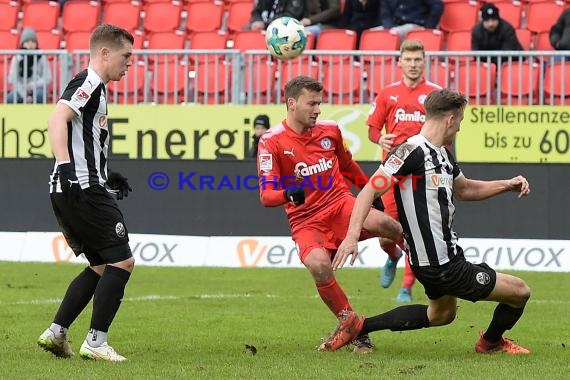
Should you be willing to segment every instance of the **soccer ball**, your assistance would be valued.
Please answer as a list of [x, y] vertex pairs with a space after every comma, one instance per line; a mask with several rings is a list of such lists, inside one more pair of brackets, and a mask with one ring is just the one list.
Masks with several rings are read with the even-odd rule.
[[289, 17], [282, 17], [276, 19], [269, 24], [266, 31], [266, 43], [268, 48], [272, 55], [279, 59], [289, 60], [299, 56], [305, 49], [307, 42], [307, 36], [303, 25], [296, 19]]

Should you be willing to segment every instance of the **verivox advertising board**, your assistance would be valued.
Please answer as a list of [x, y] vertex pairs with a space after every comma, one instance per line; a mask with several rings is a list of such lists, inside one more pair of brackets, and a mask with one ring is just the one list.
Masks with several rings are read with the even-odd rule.
[[[269, 115], [271, 125], [278, 125], [286, 114], [285, 105], [247, 106], [230, 105], [218, 106], [188, 105], [136, 105], [116, 106], [110, 105], [106, 125], [113, 137], [110, 150], [113, 157], [135, 159], [192, 159], [243, 158], [250, 149], [252, 134], [252, 123], [257, 114]], [[526, 107], [474, 106], [468, 108], [454, 147], [460, 163], [570, 163], [570, 111], [563, 107]], [[4, 105], [0, 110], [0, 158], [19, 158], [52, 157], [47, 138], [47, 119], [53, 107], [45, 105]], [[341, 126], [345, 140], [358, 161], [379, 161], [381, 154], [379, 147], [368, 140], [368, 129], [365, 125], [369, 106], [340, 106], [322, 105], [321, 119], [334, 119]]]
[[[138, 265], [165, 266], [197, 266], [246, 268], [259, 267], [274, 267], [278, 268], [303, 267], [298, 257], [295, 243], [288, 237], [260, 237], [256, 236], [228, 237], [213, 237], [131, 234], [130, 245]], [[466, 238], [459, 240], [468, 261], [476, 263], [485, 262], [497, 270], [516, 270], [570, 272], [570, 240], [492, 239], [472, 239]], [[87, 263], [83, 257], [76, 258], [67, 245], [61, 233], [43, 232], [0, 232], [0, 243], [3, 248], [0, 252], [0, 260], [11, 261], [59, 262]], [[381, 251], [378, 239], [370, 239], [359, 243], [359, 256], [354, 267], [380, 268], [384, 263], [387, 255]], [[402, 259], [398, 266], [403, 266]]]

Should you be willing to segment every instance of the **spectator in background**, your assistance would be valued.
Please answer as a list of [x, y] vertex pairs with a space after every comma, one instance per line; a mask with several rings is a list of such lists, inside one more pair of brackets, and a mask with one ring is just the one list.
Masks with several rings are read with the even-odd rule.
[[267, 132], [270, 128], [270, 121], [268, 116], [264, 114], [259, 114], [254, 120], [253, 126], [254, 130], [253, 142], [251, 150], [250, 149], [249, 157], [257, 158], [259, 141], [262, 135]]
[[359, 41], [361, 35], [364, 30], [372, 28], [381, 24], [380, 12], [381, 2], [382, 0], [346, 0], [342, 21], [340, 27], [355, 31], [357, 34], [357, 41]]
[[306, 0], [258, 0], [252, 11], [251, 16], [250, 23], [245, 25], [243, 29], [246, 30], [256, 30], [260, 31], [266, 29], [270, 22], [279, 17], [288, 16], [296, 19], [301, 20], [307, 16]]
[[570, 8], [564, 11], [560, 16], [555, 24], [551, 27], [549, 35], [551, 46], [556, 50], [570, 50]]
[[341, 19], [341, 9], [340, 0], [306, 0], [307, 11], [309, 16], [299, 21], [304, 25], [307, 32], [313, 34], [317, 39], [321, 30], [335, 28], [337, 24]]
[[439, 23], [443, 10], [444, 5], [442, 0], [381, 0], [381, 17], [382, 21], [380, 25], [384, 28], [400, 35], [400, 39], [404, 39], [405, 35], [410, 31], [419, 27], [435, 29]]
[[[46, 103], [47, 85], [51, 82], [52, 78], [47, 59], [44, 55], [38, 54], [19, 54], [12, 57], [8, 78], [8, 83], [12, 84], [13, 90], [6, 96], [7, 103], [33, 103]], [[36, 32], [31, 28], [27, 28], [22, 31], [20, 41], [20, 49], [25, 50], [38, 50], [39, 48]]]
[[[505, 20], [500, 18], [499, 10], [493, 3], [486, 3], [481, 8], [481, 21], [476, 24], [472, 30], [472, 50], [495, 51], [519, 51], [524, 50], [518, 40], [514, 27]], [[498, 61], [498, 57], [491, 57], [490, 61], [496, 64]], [[516, 60], [520, 59], [520, 56], [513, 56], [512, 59]], [[506, 61], [509, 57], [501, 57], [502, 62]]]

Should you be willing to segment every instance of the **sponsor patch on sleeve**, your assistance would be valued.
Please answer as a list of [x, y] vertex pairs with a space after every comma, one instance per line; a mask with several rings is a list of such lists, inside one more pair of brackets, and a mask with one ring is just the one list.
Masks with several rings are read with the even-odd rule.
[[70, 102], [78, 108], [80, 108], [84, 107], [91, 97], [91, 95], [86, 91], [83, 88], [79, 87], [72, 96]]
[[265, 154], [265, 153], [259, 155], [259, 164], [260, 170], [272, 170], [272, 154]]
[[401, 159], [394, 154], [392, 154], [384, 163], [382, 166], [389, 174], [393, 174], [397, 172], [402, 166], [404, 164], [404, 160]]

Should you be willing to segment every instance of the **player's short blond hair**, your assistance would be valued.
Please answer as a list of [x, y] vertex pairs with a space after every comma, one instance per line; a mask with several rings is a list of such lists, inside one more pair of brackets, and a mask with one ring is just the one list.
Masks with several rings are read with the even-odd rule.
[[425, 57], [425, 49], [423, 43], [419, 40], [412, 39], [410, 40], [404, 40], [401, 45], [400, 48], [400, 54], [402, 54], [405, 52], [415, 52], [420, 51]]
[[102, 47], [108, 47], [114, 49], [120, 49], [127, 43], [134, 44], [134, 38], [130, 32], [114, 25], [108, 24], [102, 24], [95, 28], [92, 33], [90, 39], [90, 48], [91, 54], [95, 53]]

